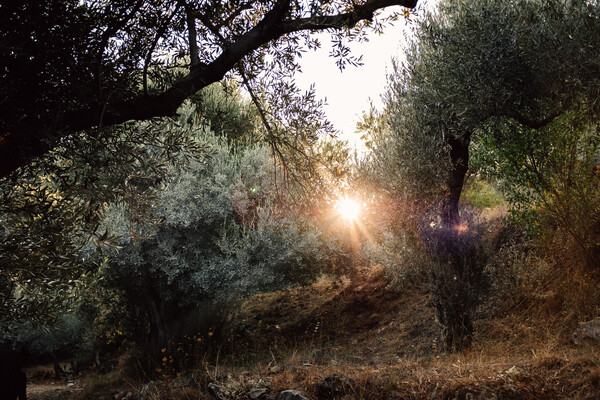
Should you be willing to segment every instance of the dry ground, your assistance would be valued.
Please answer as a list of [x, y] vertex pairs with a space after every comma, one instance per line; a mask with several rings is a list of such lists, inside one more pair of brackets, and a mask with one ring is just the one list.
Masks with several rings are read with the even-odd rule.
[[[230, 397], [244, 399], [249, 389], [258, 385], [267, 387], [273, 396], [283, 389], [300, 389], [315, 399], [330, 398], [319, 391], [319, 381], [333, 374], [341, 374], [353, 379], [354, 383], [341, 399], [600, 399], [600, 345], [574, 346], [569, 335], [577, 324], [575, 312], [564, 307], [547, 311], [543, 301], [513, 302], [508, 308], [497, 299], [489, 299], [477, 315], [475, 340], [471, 350], [457, 354], [439, 354], [436, 345], [437, 328], [427, 292], [417, 287], [401, 293], [391, 287], [380, 267], [363, 268], [353, 279], [322, 278], [312, 286], [255, 296], [244, 302], [226, 326], [200, 338], [214, 349], [212, 356], [199, 361], [194, 371], [167, 378], [163, 396], [175, 399], [209, 399], [207, 384], [215, 382], [228, 390]], [[101, 394], [115, 394], [115, 383], [99, 386], [99, 390], [81, 393], [79, 387], [69, 389], [44, 382], [35, 382], [29, 387], [30, 399], [43, 400], [55, 398], [98, 399]], [[193, 376], [196, 383], [191, 386], [182, 384], [184, 376]]]

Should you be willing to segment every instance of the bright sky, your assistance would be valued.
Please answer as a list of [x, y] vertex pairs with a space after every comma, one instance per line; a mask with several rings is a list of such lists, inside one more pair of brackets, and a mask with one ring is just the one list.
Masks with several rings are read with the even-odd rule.
[[[341, 133], [341, 138], [348, 140], [349, 144], [356, 148], [359, 142], [359, 135], [355, 134], [356, 125], [363, 111], [368, 109], [371, 101], [378, 109], [382, 105], [381, 98], [386, 86], [386, 75], [392, 72], [391, 57], [401, 57], [401, 47], [406, 35], [410, 33], [411, 25], [400, 19], [392, 26], [388, 26], [381, 35], [371, 34], [367, 43], [350, 43], [350, 47], [355, 55], [363, 55], [363, 65], [358, 67], [347, 66], [341, 73], [333, 58], [329, 57], [330, 46], [329, 35], [323, 34], [319, 36], [322, 46], [320, 50], [305, 53], [301, 59], [302, 73], [296, 75], [296, 82], [300, 88], [308, 89], [314, 82], [317, 98], [326, 98], [327, 104], [325, 108], [328, 118]], [[431, 1], [420, 1], [419, 8], [431, 5], [425, 5]], [[393, 8], [397, 10], [402, 10], [401, 6]]]

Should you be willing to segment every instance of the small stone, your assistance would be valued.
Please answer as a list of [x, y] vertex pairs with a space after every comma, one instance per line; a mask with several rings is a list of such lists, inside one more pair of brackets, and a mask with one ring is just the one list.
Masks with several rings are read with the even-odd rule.
[[248, 393], [248, 397], [252, 400], [262, 400], [266, 399], [269, 390], [266, 388], [261, 388], [263, 387], [259, 388], [255, 388], [251, 389]]
[[342, 396], [351, 392], [355, 384], [354, 380], [347, 376], [340, 374], [332, 374], [321, 380], [317, 385], [317, 392], [321, 398], [322, 397], [333, 399]]
[[287, 390], [280, 392], [276, 399], [277, 400], [312, 400], [306, 394], [300, 391], [294, 390]]
[[581, 345], [585, 342], [596, 342], [600, 341], [600, 318], [599, 318], [583, 323], [582, 322], [572, 335], [573, 342], [577, 345]]
[[207, 389], [210, 395], [214, 397], [215, 399], [220, 400], [225, 400], [226, 398], [225, 390], [220, 386], [216, 384], [212, 383], [207, 384]]

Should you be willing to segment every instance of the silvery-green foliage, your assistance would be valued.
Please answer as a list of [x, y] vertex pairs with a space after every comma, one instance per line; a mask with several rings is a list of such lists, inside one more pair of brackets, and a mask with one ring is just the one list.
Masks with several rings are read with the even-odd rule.
[[144, 237], [135, 234], [143, 229], [127, 219], [131, 211], [125, 203], [113, 205], [106, 215], [110, 217], [105, 223], [112, 231], [121, 234], [121, 249], [113, 251], [105, 275], [106, 283], [125, 289], [128, 296], [142, 308], [149, 297], [158, 298], [168, 319], [185, 310], [193, 309], [206, 300], [220, 301], [261, 291], [284, 288], [294, 284], [307, 282], [317, 274], [326, 263], [334, 245], [329, 246], [314, 223], [290, 209], [286, 195], [276, 190], [275, 179], [282, 179], [269, 151], [260, 145], [242, 147], [230, 146], [226, 141], [205, 131], [203, 137], [211, 146], [210, 155], [203, 160], [192, 161], [189, 168], [174, 176], [156, 197], [156, 205], [150, 212], [154, 218], [163, 221], [152, 235]]
[[[387, 120], [388, 132], [380, 139], [374, 158], [383, 181], [397, 192], [403, 190], [421, 196], [443, 190], [445, 174], [448, 170], [444, 137], [455, 137], [468, 142], [473, 135], [496, 117], [534, 128], [544, 126], [563, 113], [576, 109], [591, 115], [597, 115], [600, 89], [598, 54], [600, 47], [600, 8], [598, 2], [529, 1], [523, 0], [506, 2], [478, 0], [474, 1], [441, 1], [436, 11], [424, 13], [414, 26], [413, 38], [404, 49], [405, 60], [396, 62], [389, 78], [383, 114]], [[396, 181], [385, 179], [385, 173], [392, 174]]]
[[72, 357], [80, 347], [86, 330], [85, 321], [80, 316], [75, 313], [68, 313], [60, 316], [56, 324], [49, 329], [43, 329], [39, 326], [37, 326], [31, 321], [24, 321], [17, 324], [15, 328], [8, 333], [0, 335], [0, 349], [9, 351], [24, 352], [30, 356], [35, 361], [58, 357]]
[[391, 283], [396, 289], [401, 290], [412, 283], [419, 282], [426, 272], [423, 266], [427, 263], [426, 255], [419, 246], [418, 239], [410, 230], [404, 229], [390, 229], [380, 233], [379, 237], [376, 240], [368, 242], [365, 247], [366, 258], [372, 263], [377, 263], [384, 267], [387, 274], [391, 279]]
[[[24, 320], [32, 320], [41, 324], [52, 324], [57, 314], [72, 309], [86, 283], [86, 275], [98, 268], [102, 258], [96, 257], [103, 247], [115, 245], [115, 232], [102, 225], [102, 215], [106, 204], [119, 201], [135, 205], [136, 214], [127, 215], [130, 220], [153, 222], [143, 208], [151, 203], [156, 189], [160, 187], [163, 179], [203, 154], [205, 147], [194, 135], [193, 128], [175, 119], [158, 119], [139, 123], [133, 122], [110, 128], [98, 129], [94, 137], [76, 133], [63, 140], [61, 144], [35, 163], [16, 172], [10, 180], [0, 180], [0, 330], [11, 330]], [[131, 224], [125, 223], [111, 226], [121, 235], [130, 233]]]

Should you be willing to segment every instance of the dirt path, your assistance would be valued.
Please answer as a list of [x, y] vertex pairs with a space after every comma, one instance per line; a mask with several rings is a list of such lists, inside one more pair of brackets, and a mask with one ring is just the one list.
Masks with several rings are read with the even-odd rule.
[[33, 383], [32, 383], [28, 383], [27, 388], [27, 396], [29, 400], [73, 399], [82, 391], [82, 387], [76, 384], [71, 386], [64, 384]]

